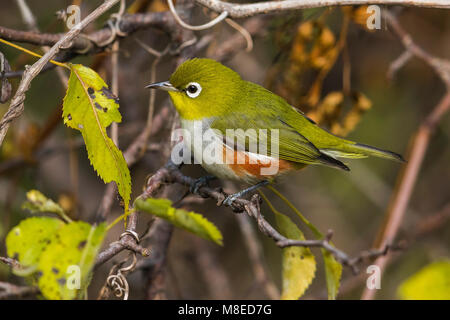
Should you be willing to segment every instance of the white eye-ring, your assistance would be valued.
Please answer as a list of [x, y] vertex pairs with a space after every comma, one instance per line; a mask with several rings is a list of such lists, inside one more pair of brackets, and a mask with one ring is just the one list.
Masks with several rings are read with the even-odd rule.
[[190, 82], [186, 87], [185, 92], [186, 90], [186, 93], [189, 97], [194, 98], [198, 97], [202, 90], [202, 88], [200, 84], [196, 82]]

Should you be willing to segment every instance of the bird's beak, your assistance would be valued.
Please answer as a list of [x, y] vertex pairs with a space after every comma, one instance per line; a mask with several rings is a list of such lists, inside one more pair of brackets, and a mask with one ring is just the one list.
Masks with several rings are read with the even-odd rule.
[[154, 89], [158, 89], [166, 91], [172, 91], [176, 92], [181, 91], [176, 88], [168, 81], [165, 81], [163, 82], [152, 83], [152, 84], [146, 86], [145, 88]]

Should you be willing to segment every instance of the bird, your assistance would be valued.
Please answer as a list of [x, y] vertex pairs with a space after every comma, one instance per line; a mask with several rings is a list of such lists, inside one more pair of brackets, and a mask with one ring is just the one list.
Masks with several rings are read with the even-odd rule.
[[349, 168], [340, 158], [362, 158], [373, 156], [403, 162], [405, 161], [400, 154], [342, 138], [335, 135], [322, 128], [300, 110], [290, 105], [285, 99], [261, 86], [245, 80], [235, 71], [214, 60], [205, 58], [193, 58], [182, 63], [170, 77], [169, 81], [158, 82], [145, 86], [150, 89], [158, 89], [167, 91], [175, 108], [180, 116], [183, 139], [187, 150], [193, 154], [193, 158], [211, 175], [197, 181], [199, 186], [204, 185], [212, 177], [237, 181], [251, 186], [227, 197], [223, 203], [230, 205], [238, 198], [260, 187], [275, 181], [281, 176], [289, 172], [301, 169], [308, 165], [323, 165], [350, 172]]

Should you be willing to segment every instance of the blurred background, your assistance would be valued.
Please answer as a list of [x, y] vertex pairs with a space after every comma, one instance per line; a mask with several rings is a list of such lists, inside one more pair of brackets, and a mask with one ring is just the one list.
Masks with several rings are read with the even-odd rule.
[[[338, 7], [288, 12], [236, 20], [252, 34], [253, 48], [249, 52], [241, 35], [226, 23], [194, 34], [198, 40], [206, 43], [194, 56], [213, 57], [240, 73], [244, 79], [258, 83], [279, 94], [332, 132], [356, 141], [407, 155], [412, 137], [446, 92], [445, 85], [426, 63], [414, 56], [389, 77], [390, 66], [405, 50], [382, 15], [380, 30], [368, 30], [365, 24], [367, 17], [365, 7]], [[61, 107], [65, 89], [53, 68], [35, 78], [26, 96], [24, 114], [12, 124], [0, 153], [0, 255], [5, 256], [4, 238], [9, 230], [30, 214], [21, 209], [27, 190], [37, 189], [61, 204], [73, 218], [93, 222], [106, 187], [91, 167], [79, 133], [64, 126], [61, 118]], [[345, 172], [320, 166], [310, 166], [281, 180], [276, 187], [321, 231], [333, 230], [333, 243], [351, 256], [373, 247], [380, 231], [403, 164], [377, 159], [347, 160], [351, 172]], [[190, 196], [182, 207], [202, 214], [215, 223], [224, 235], [224, 247], [219, 247], [175, 227], [168, 249], [165, 270], [165, 296], [170, 299], [265, 299], [270, 298], [256, 278], [239, 215], [226, 208], [216, 206], [214, 201]], [[432, 136], [395, 242], [405, 244], [405, 248], [391, 254], [376, 299], [399, 299], [398, 288], [407, 279], [429, 263], [450, 257], [449, 203], [450, 199], [450, 115], [441, 118]], [[119, 98], [123, 120], [119, 127], [119, 146], [123, 151], [144, 128], [149, 106], [149, 91], [143, 87], [151, 82], [151, 69], [155, 59], [140, 43], [157, 50], [164, 50], [173, 39], [158, 28], [146, 28], [121, 39], [119, 53]], [[434, 56], [450, 60], [450, 14], [443, 9], [396, 8], [390, 10], [417, 44]], [[165, 94], [157, 92], [154, 115], [169, 111], [159, 131], [150, 136], [148, 149], [143, 158], [132, 167], [133, 198], [141, 193], [148, 177], [164, 164], [170, 151], [170, 134], [176, 114]], [[81, 6], [82, 19], [102, 1], [48, 1], [28, 1], [40, 31], [46, 33], [67, 32], [65, 25], [54, 13], [74, 3]], [[257, 230], [255, 221], [249, 221], [261, 247], [269, 282], [281, 287], [281, 250]], [[111, 85], [111, 55], [113, 48], [101, 52], [77, 56], [70, 62], [81, 63], [94, 69]], [[361, 265], [361, 275], [355, 276], [345, 267], [338, 299], [359, 299], [366, 284], [366, 264]], [[1, 0], [0, 26], [18, 30], [27, 30], [15, 1]], [[146, 267], [142, 267], [128, 276], [131, 298], [139, 299], [147, 297]], [[303, 298], [326, 299], [326, 288], [319, 250], [314, 249], [318, 263], [317, 276]], [[15, 72], [37, 59], [0, 43], [0, 49]], [[90, 298], [96, 298], [112, 265], [127, 255], [123, 253], [97, 270], [89, 290]], [[156, 81], [168, 80], [180, 56], [168, 53], [156, 66]], [[126, 1], [128, 10], [133, 6], [134, 12], [167, 11], [166, 1]], [[196, 5], [189, 7], [193, 26], [208, 21], [211, 13]], [[85, 29], [87, 34], [101, 28], [110, 14], [118, 10], [117, 6]], [[182, 167], [186, 176], [199, 177], [206, 174], [197, 164]], [[0, 281], [21, 282], [5, 266], [0, 264]], [[186, 190], [180, 186], [168, 186], [162, 195], [175, 199]], [[222, 186], [227, 193], [243, 187], [226, 181], [214, 181], [211, 186]], [[282, 213], [291, 214], [287, 207], [267, 190], [266, 193]], [[116, 240], [123, 229], [119, 224], [108, 235], [104, 245]], [[115, 219], [122, 211], [116, 199], [107, 221]], [[138, 231], [145, 231], [150, 217], [141, 216]], [[263, 215], [273, 223], [273, 213], [263, 204]], [[38, 45], [20, 43], [34, 52], [43, 52]], [[423, 226], [438, 215], [442, 219], [427, 229]], [[10, 78], [14, 93], [21, 78]], [[9, 102], [0, 105], [0, 115], [7, 110]], [[308, 239], [314, 236], [305, 228], [300, 226]]]

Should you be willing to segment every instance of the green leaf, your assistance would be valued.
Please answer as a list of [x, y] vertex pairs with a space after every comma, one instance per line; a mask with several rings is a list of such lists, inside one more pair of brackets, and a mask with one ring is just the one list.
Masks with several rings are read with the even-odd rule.
[[401, 284], [398, 290], [398, 294], [401, 299], [408, 300], [450, 300], [450, 260], [444, 260], [429, 264]]
[[9, 257], [13, 258], [19, 261], [23, 269], [14, 269], [13, 272], [18, 275], [23, 276], [27, 276], [34, 272], [38, 266], [40, 257], [42, 253], [51, 241], [58, 229], [62, 227], [64, 223], [58, 219], [47, 217], [32, 217], [22, 221], [7, 234], [6, 241], [7, 253]]
[[79, 298], [88, 284], [90, 279], [89, 275], [106, 231], [105, 223], [97, 227], [81, 221], [67, 224], [60, 228], [51, 242], [47, 247], [40, 257], [38, 269], [39, 278], [38, 283], [41, 292], [45, 298], [50, 299], [65, 300]]
[[[57, 218], [45, 217], [33, 217], [24, 220], [10, 231], [6, 239], [7, 252], [8, 256], [17, 259], [21, 265], [20, 269], [13, 269], [15, 274], [26, 277], [34, 275], [43, 296], [48, 299], [75, 299], [89, 283], [89, 275], [106, 231], [106, 225], [102, 224], [96, 227], [84, 222], [73, 222], [65, 224]], [[79, 280], [77, 289], [69, 285], [78, 283], [73, 280]]]
[[335, 300], [337, 296], [340, 284], [340, 280], [342, 275], [342, 264], [338, 262], [335, 258], [330, 252], [325, 249], [321, 249], [322, 255], [324, 261], [325, 271], [328, 295], [328, 299]]
[[[340, 281], [342, 273], [342, 266], [334, 257], [334, 256], [324, 249], [321, 250], [324, 262], [327, 287], [328, 295], [328, 299], [332, 300], [336, 299], [340, 285]], [[307, 219], [303, 216], [301, 212], [285, 197], [278, 191], [273, 187], [269, 188], [292, 209], [297, 215], [300, 219], [314, 234], [317, 239], [323, 239], [324, 235]]]
[[[321, 249], [322, 257], [324, 262], [325, 270], [325, 274], [327, 287], [328, 297], [329, 300], [335, 300], [337, 296], [340, 284], [340, 281], [342, 273], [342, 264], [338, 262], [335, 258], [330, 252], [325, 249]], [[296, 213], [302, 221], [314, 234], [317, 239], [323, 239], [324, 235], [307, 219], [302, 215], [300, 211], [295, 208]]]
[[[325, 249], [321, 249], [322, 257], [324, 262], [326, 282], [327, 286], [328, 298], [330, 300], [336, 300], [340, 284], [340, 280], [342, 275], [342, 270], [343, 268], [341, 263], [337, 261], [331, 253]], [[297, 214], [301, 216], [301, 219], [312, 232], [313, 232], [317, 239], [323, 239], [324, 235], [308, 220], [297, 210]]]
[[[281, 299], [286, 300], [290, 300], [297, 299], [302, 296], [311, 283], [314, 278], [316, 269], [316, 264], [315, 259], [310, 249], [306, 247], [299, 247], [291, 246], [283, 249], [283, 253], [282, 288], [282, 292]], [[287, 238], [299, 240], [305, 240], [305, 237], [298, 227], [294, 224], [290, 218], [280, 213], [276, 213], [276, 220], [280, 233]]]
[[37, 190], [31, 190], [27, 192], [27, 200], [22, 204], [22, 208], [29, 211], [34, 214], [44, 212], [50, 213], [54, 213], [58, 215], [63, 218], [67, 222], [71, 222], [70, 218], [66, 215], [63, 209], [56, 203], [52, 200], [48, 198], [39, 191]]
[[83, 137], [91, 164], [105, 183], [115, 181], [118, 187], [118, 190], [124, 201], [125, 205], [125, 212], [128, 213], [128, 207], [130, 199], [131, 189], [131, 182], [130, 173], [123, 155], [110, 138], [107, 136], [106, 129], [112, 122], [121, 122], [121, 115], [118, 109], [119, 108], [118, 99], [109, 91], [108, 87], [101, 77], [93, 70], [82, 65], [77, 64], [75, 65], [70, 65], [71, 71], [67, 92], [64, 98], [63, 109], [63, 113], [64, 123], [68, 126], [81, 132]]
[[171, 200], [165, 199], [158, 199], [151, 198], [144, 200], [140, 199], [136, 199], [134, 206], [137, 210], [148, 212], [166, 220], [178, 227], [193, 233], [200, 237], [214, 242], [219, 245], [222, 245], [222, 235], [215, 225], [209, 221], [200, 214], [193, 212], [189, 212], [185, 210], [173, 208]]

